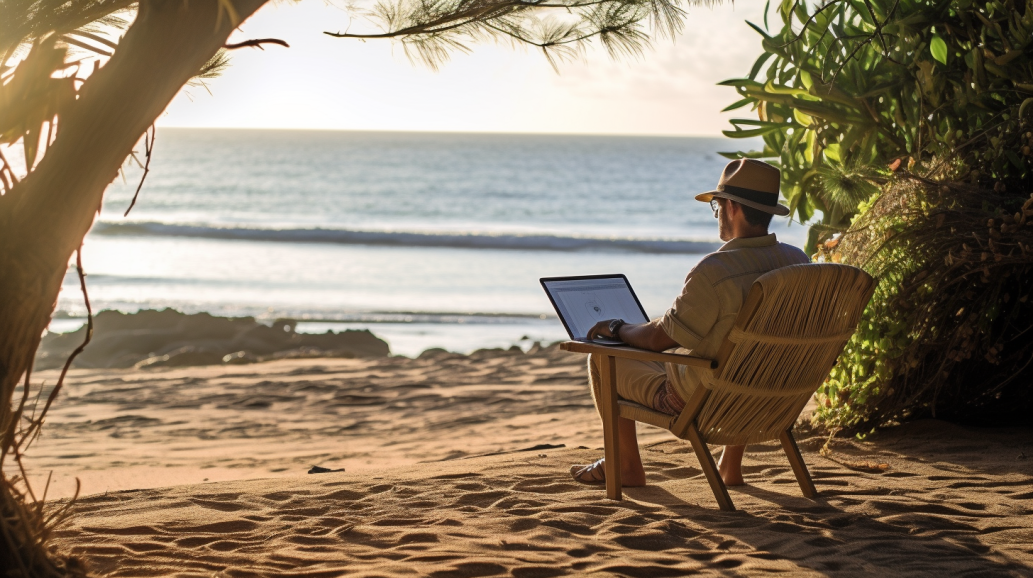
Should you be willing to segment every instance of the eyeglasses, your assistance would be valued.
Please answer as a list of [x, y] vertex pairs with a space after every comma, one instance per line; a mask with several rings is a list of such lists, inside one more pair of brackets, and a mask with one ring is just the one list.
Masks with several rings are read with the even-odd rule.
[[720, 206], [717, 199], [710, 199], [710, 206], [713, 212], [714, 218], [718, 218], [718, 214], [719, 212]]

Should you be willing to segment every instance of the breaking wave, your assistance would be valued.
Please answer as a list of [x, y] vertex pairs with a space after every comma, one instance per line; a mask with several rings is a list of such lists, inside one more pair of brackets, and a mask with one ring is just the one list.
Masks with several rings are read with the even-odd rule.
[[319, 243], [413, 247], [434, 247], [536, 251], [564, 251], [633, 252], [659, 254], [703, 254], [715, 251], [721, 244], [716, 242], [670, 239], [612, 238], [539, 234], [439, 233], [348, 230], [316, 228], [298, 229], [272, 229], [241, 227], [218, 227], [148, 222], [126, 223], [99, 222], [94, 226], [93, 234], [108, 236], [186, 237], [229, 240], [260, 241], [287, 243]]

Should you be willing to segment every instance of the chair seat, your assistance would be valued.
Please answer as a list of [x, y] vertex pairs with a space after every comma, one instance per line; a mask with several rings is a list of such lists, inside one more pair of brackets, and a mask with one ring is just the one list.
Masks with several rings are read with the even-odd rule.
[[618, 400], [619, 414], [621, 417], [633, 420], [639, 422], [647, 423], [665, 429], [670, 430], [677, 417], [663, 413], [634, 402], [625, 400]]

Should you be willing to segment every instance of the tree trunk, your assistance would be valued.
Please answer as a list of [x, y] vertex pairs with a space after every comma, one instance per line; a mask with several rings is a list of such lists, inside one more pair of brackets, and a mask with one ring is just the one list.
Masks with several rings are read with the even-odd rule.
[[[18, 430], [12, 396], [31, 364], [43, 332], [50, 320], [71, 255], [80, 246], [100, 207], [103, 194], [137, 141], [180, 90], [223, 45], [235, 25], [217, 0], [141, 0], [137, 16], [112, 58], [86, 81], [74, 103], [59, 116], [57, 137], [35, 169], [6, 195], [0, 197], [0, 432], [4, 454], [11, 450], [14, 432]], [[48, 558], [44, 544], [46, 529], [32, 518], [5, 472], [0, 480], [0, 575], [60, 575], [72, 570]], [[240, 19], [250, 17], [266, 0], [231, 0]]]

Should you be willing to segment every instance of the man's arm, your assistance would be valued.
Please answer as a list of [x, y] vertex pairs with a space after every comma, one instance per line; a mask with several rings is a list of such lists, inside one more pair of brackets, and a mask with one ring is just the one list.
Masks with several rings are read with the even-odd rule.
[[[679, 346], [660, 326], [660, 318], [646, 323], [638, 324], [624, 324], [618, 331], [619, 339], [633, 347], [659, 352]], [[602, 337], [610, 338], [614, 337], [609, 330], [609, 324], [611, 320], [605, 320], [597, 323], [588, 333], [587, 337], [591, 339]]]

